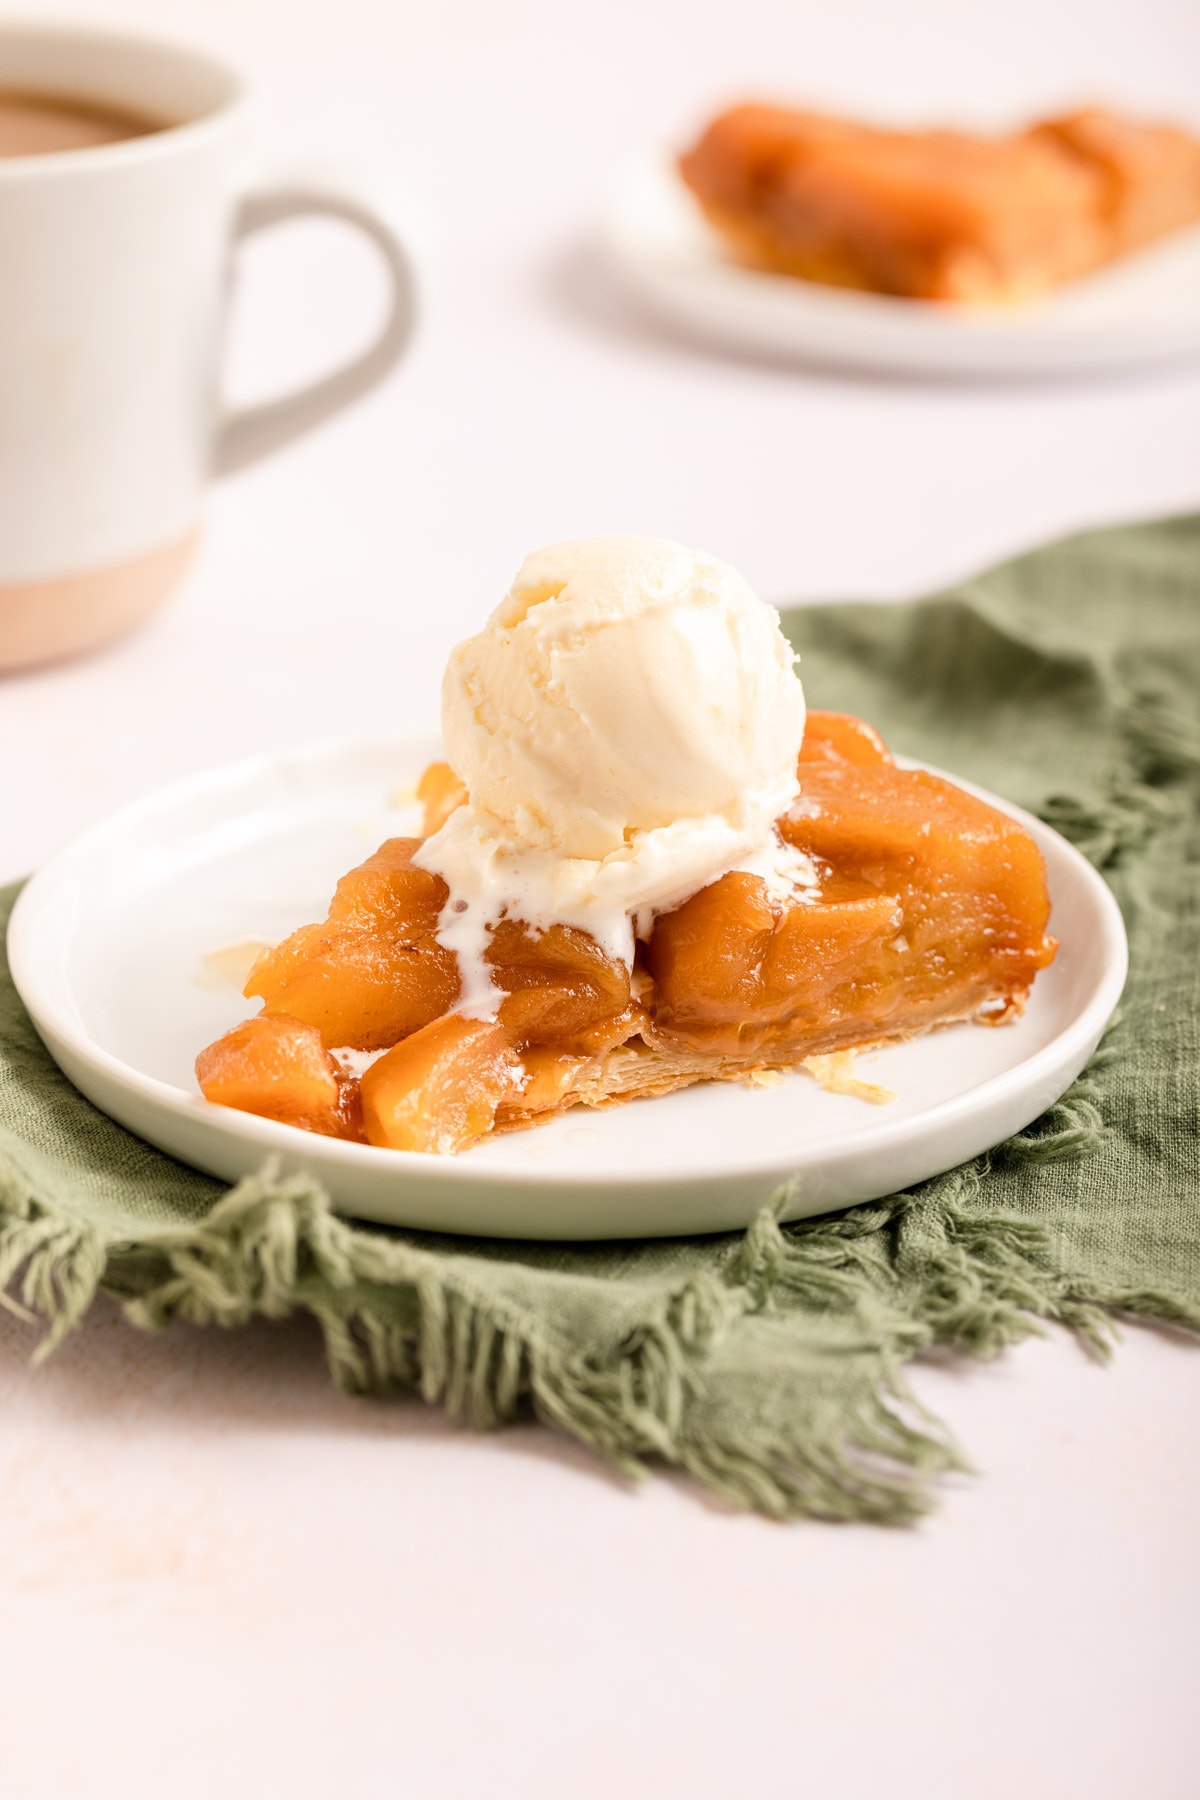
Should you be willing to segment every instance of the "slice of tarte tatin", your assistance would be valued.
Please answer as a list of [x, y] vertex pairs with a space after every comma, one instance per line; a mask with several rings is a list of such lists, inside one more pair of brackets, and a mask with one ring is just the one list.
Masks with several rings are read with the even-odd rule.
[[[783, 842], [807, 859], [814, 880], [782, 893], [765, 876], [728, 872], [657, 918], [628, 967], [576, 926], [537, 929], [507, 917], [491, 928], [486, 958], [500, 1000], [493, 1018], [459, 1012], [460, 978], [455, 956], [439, 939], [439, 922], [450, 893], [444, 880], [413, 862], [423, 838], [392, 839], [339, 882], [325, 921], [304, 927], [257, 959], [244, 989], [263, 1009], [201, 1052], [195, 1069], [207, 1099], [312, 1131], [395, 1149], [452, 1154], [495, 1133], [536, 1125], [574, 1105], [604, 1107], [708, 1081], [744, 1081], [830, 1054], [900, 1040], [960, 1021], [1000, 1026], [1021, 1014], [1034, 979], [1055, 954], [1044, 863], [1031, 834], [1010, 817], [937, 775], [898, 767], [874, 729], [846, 714], [813, 712], [803, 735], [800, 797], [777, 823]], [[421, 781], [427, 835], [439, 829], [467, 793], [447, 765], [434, 764]]]
[[1200, 219], [1200, 139], [1173, 125], [1137, 121], [1094, 106], [997, 137], [952, 130], [900, 130], [779, 106], [743, 103], [715, 117], [679, 161], [680, 173], [711, 223], [740, 261], [817, 283], [910, 298], [975, 305], [1002, 305], [1029, 300]]

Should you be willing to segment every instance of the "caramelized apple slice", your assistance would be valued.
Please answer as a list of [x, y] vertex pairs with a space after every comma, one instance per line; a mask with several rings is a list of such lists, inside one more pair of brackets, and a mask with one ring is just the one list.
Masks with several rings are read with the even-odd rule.
[[761, 877], [736, 871], [707, 886], [673, 912], [659, 918], [646, 951], [646, 965], [656, 985], [655, 1025], [712, 1051], [730, 1055], [753, 1053], [790, 1033], [800, 1035], [828, 1029], [835, 1037], [843, 1021], [857, 1011], [862, 999], [859, 975], [869, 951], [877, 951], [898, 934], [902, 912], [893, 897], [865, 891], [828, 904], [798, 904], [783, 911], [771, 903]]
[[450, 1014], [424, 1026], [373, 1063], [361, 1079], [364, 1132], [371, 1145], [449, 1155], [460, 1151], [490, 1132], [499, 1101], [513, 1092], [520, 1078], [520, 1067], [501, 1024]]
[[305, 926], [256, 961], [243, 992], [264, 999], [268, 1013], [284, 1013], [317, 1027], [327, 1048], [385, 1049], [447, 1011], [459, 994], [457, 959], [436, 941], [439, 915], [449, 893], [441, 878], [411, 864], [419, 839], [393, 839], [339, 881], [325, 924]]
[[1007, 816], [940, 778], [885, 763], [856, 763], [831, 757], [803, 764], [803, 803], [779, 823], [786, 840], [812, 857], [822, 872], [819, 892], [783, 910], [771, 906], [757, 877], [728, 875], [658, 921], [645, 958], [657, 986], [656, 1024], [700, 1047], [813, 1054], [974, 1015], [992, 1024], [1021, 1011], [1033, 977], [1054, 957], [1054, 941], [1046, 935], [1049, 903], [1042, 857], [1030, 835]]
[[810, 711], [807, 715], [799, 760], [801, 765], [811, 762], [826, 762], [864, 766], [891, 765], [893, 760], [880, 734], [870, 725], [852, 715], [825, 711]]
[[355, 1084], [341, 1076], [315, 1028], [289, 1016], [261, 1014], [240, 1024], [201, 1052], [194, 1065], [201, 1090], [208, 1100], [326, 1135], [358, 1137]]
[[267, 1013], [284, 1012], [316, 1027], [325, 1046], [371, 1050], [388, 1048], [444, 1013], [458, 999], [459, 979], [454, 955], [432, 942], [424, 945], [398, 944], [370, 933], [348, 932], [331, 937], [319, 954], [307, 957], [290, 980], [267, 1003]]
[[274, 1002], [308, 961], [325, 953], [342, 934], [325, 924], [311, 924], [299, 928], [278, 944], [261, 951], [251, 966], [242, 991], [246, 998], [260, 998], [268, 1003]]
[[408, 943], [420, 942], [436, 933], [439, 916], [449, 895], [443, 878], [414, 864], [412, 859], [423, 840], [415, 838], [394, 838], [385, 841], [369, 858], [338, 880], [328, 913], [329, 923], [375, 931]]
[[426, 768], [417, 787], [417, 798], [424, 806], [423, 835], [427, 837], [437, 832], [455, 810], [467, 800], [469, 792], [449, 764], [435, 761]]
[[486, 955], [496, 982], [506, 993], [498, 1014], [513, 1041], [521, 1047], [552, 1042], [565, 1053], [587, 1049], [594, 1029], [624, 1014], [630, 1003], [629, 971], [624, 964], [614, 962], [585, 931], [557, 924], [537, 935], [522, 921], [502, 920], [495, 929]]
[[996, 996], [1007, 1004], [989, 1016], [1001, 1018], [1010, 1003], [1018, 1011], [1036, 973], [1052, 960], [1056, 944], [1046, 934], [1050, 908], [1043, 859], [1033, 839], [1020, 824], [951, 783], [924, 772], [890, 768], [811, 767], [804, 770], [804, 807], [780, 822], [787, 841], [837, 871], [836, 883], [826, 882], [823, 893], [834, 893], [837, 882], [863, 883], [894, 896], [902, 907], [906, 995], [926, 1002], [976, 989], [979, 1003]]

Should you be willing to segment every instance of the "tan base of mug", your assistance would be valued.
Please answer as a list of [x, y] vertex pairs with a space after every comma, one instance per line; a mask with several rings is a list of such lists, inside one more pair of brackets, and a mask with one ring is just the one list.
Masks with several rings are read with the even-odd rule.
[[195, 549], [199, 533], [192, 531], [183, 539], [122, 564], [51, 580], [0, 586], [0, 673], [72, 656], [97, 647], [133, 628], [159, 606], [178, 582]]

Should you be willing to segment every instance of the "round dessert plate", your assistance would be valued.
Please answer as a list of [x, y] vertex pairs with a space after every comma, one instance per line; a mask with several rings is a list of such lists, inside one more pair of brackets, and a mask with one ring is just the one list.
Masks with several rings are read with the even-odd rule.
[[732, 259], [667, 157], [647, 157], [626, 165], [614, 183], [601, 219], [606, 247], [634, 293], [662, 321], [724, 348], [790, 361], [831, 364], [897, 373], [995, 377], [1043, 376], [1130, 366], [1200, 351], [1200, 228], [1188, 229], [1035, 303], [1006, 310], [970, 309], [838, 289], [747, 268]]
[[169, 787], [96, 827], [52, 860], [23, 890], [9, 926], [9, 954], [15, 983], [53, 1057], [85, 1095], [122, 1124], [181, 1160], [232, 1182], [270, 1157], [315, 1174], [344, 1213], [428, 1230], [541, 1239], [626, 1238], [708, 1232], [743, 1226], [785, 1186], [784, 1218], [820, 1213], [890, 1193], [975, 1155], [1028, 1124], [1062, 1093], [1088, 1060], [1120, 995], [1127, 951], [1120, 915], [1104, 883], [1077, 852], [1051, 830], [995, 800], [1033, 831], [1047, 859], [1059, 956], [1037, 981], [1025, 1017], [1004, 1029], [959, 1025], [859, 1058], [858, 1074], [896, 1095], [885, 1105], [825, 1091], [802, 1070], [760, 1087], [716, 1083], [603, 1111], [574, 1110], [535, 1130], [504, 1135], [450, 1159], [378, 1149], [317, 1136], [203, 1101], [192, 1074], [197, 1051], [257, 1008], [239, 993], [254, 941], [275, 942], [299, 924], [323, 918], [335, 881], [386, 838], [419, 829], [412, 786], [439, 743], [376, 737], [289, 749]]

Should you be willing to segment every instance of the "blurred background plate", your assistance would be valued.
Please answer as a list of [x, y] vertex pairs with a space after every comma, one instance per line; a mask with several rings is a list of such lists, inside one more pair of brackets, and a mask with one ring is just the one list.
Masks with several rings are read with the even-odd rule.
[[601, 219], [606, 247], [634, 294], [663, 322], [725, 349], [802, 363], [821, 363], [892, 373], [996, 378], [1058, 375], [1132, 367], [1200, 352], [1200, 229], [1193, 228], [1065, 288], [1052, 298], [1006, 312], [957, 310], [940, 304], [837, 289], [743, 267], [731, 259], [665, 155], [643, 157], [624, 166], [614, 181]]

